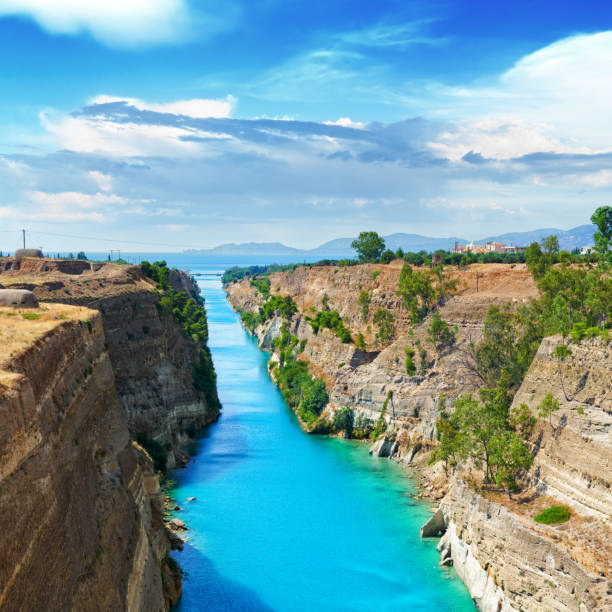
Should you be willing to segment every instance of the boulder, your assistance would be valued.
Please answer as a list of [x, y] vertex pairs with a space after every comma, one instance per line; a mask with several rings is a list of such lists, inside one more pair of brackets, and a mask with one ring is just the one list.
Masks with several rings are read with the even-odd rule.
[[423, 526], [420, 533], [420, 537], [435, 537], [443, 534], [446, 530], [446, 525], [443, 513], [441, 509], [438, 509], [432, 516]]
[[172, 531], [186, 531], [187, 527], [183, 521], [177, 518], [173, 518], [169, 523], [169, 526]]
[[6, 289], [0, 289], [0, 306], [7, 306], [27, 308], [38, 308], [38, 301], [33, 292], [28, 290]]

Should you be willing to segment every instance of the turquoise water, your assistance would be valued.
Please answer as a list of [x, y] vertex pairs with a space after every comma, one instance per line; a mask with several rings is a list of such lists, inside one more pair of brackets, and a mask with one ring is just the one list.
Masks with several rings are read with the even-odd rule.
[[189, 525], [189, 543], [175, 557], [187, 573], [182, 600], [176, 609], [185, 612], [198, 610], [215, 611], [397, 611], [417, 610], [461, 612], [474, 609], [469, 594], [452, 569], [441, 569], [434, 542], [419, 539], [419, 528], [429, 515], [427, 505], [414, 499], [415, 485], [405, 469], [388, 460], [369, 457], [364, 443], [304, 435], [282, 397], [266, 374], [267, 357], [241, 327], [238, 319], [227, 302], [218, 278], [200, 281], [209, 314], [210, 345], [215, 363], [223, 412], [221, 419], [197, 442], [196, 455], [186, 469], [174, 471], [176, 501], [184, 510], [176, 514]]

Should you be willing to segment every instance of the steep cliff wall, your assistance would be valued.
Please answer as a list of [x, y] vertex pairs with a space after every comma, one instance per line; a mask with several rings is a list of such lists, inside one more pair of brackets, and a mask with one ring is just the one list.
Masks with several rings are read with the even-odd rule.
[[[457, 479], [449, 480], [441, 466], [425, 467], [435, 442], [435, 428], [441, 396], [449, 407], [460, 394], [477, 390], [481, 384], [466, 362], [464, 351], [469, 342], [479, 340], [486, 312], [491, 304], [516, 306], [539, 295], [526, 266], [482, 265], [453, 273], [459, 282], [458, 290], [437, 309], [444, 320], [457, 327], [456, 345], [439, 353], [426, 342], [428, 319], [412, 330], [396, 292], [401, 265], [365, 265], [348, 268], [300, 268], [270, 275], [271, 294], [292, 296], [299, 309], [289, 323], [289, 331], [307, 343], [299, 358], [308, 361], [311, 371], [325, 381], [331, 399], [326, 410], [331, 413], [346, 406], [353, 408], [355, 415], [377, 420], [389, 391], [393, 392], [385, 416], [390, 429], [372, 448], [373, 454], [392, 457], [417, 467], [432, 498], [445, 498], [424, 535], [445, 534], [440, 544], [444, 564], [453, 563], [482, 611], [519, 610], [606, 610], [612, 608], [610, 515], [612, 511], [610, 445], [612, 364], [610, 360], [610, 346], [599, 340], [584, 341], [561, 366], [549, 354], [560, 338], [545, 339], [514, 401], [528, 404], [533, 411], [546, 393], [551, 392], [561, 401], [561, 410], [553, 416], [554, 429], [541, 421], [534, 429], [532, 444], [535, 460], [527, 481], [533, 487], [514, 499], [505, 494], [477, 493]], [[314, 334], [305, 317], [315, 310], [324, 310], [324, 295], [329, 309], [338, 311], [351, 331], [363, 333], [367, 343], [365, 351], [341, 342], [329, 329]], [[239, 310], [257, 314], [262, 298], [247, 280], [227, 286], [229, 301]], [[384, 344], [375, 342], [373, 314], [379, 305], [394, 314], [396, 331], [394, 339]], [[574, 512], [569, 522], [554, 526], [539, 525], [532, 518], [547, 506], [568, 503]], [[425, 347], [427, 368], [411, 376], [406, 373], [404, 347]], [[273, 341], [281, 332], [281, 319], [277, 317], [254, 329], [262, 348], [273, 349]], [[364, 319], [357, 297], [362, 290], [370, 291], [371, 303]]]
[[[438, 354], [427, 341], [428, 318], [413, 330], [397, 292], [401, 262], [388, 265], [367, 264], [351, 267], [303, 267], [270, 275], [272, 295], [290, 295], [298, 305], [298, 314], [291, 320], [290, 331], [306, 344], [300, 358], [307, 360], [315, 374], [326, 382], [330, 396], [330, 413], [349, 405], [360, 416], [376, 420], [379, 416], [388, 391], [394, 391], [385, 418], [402, 435], [402, 439], [412, 441], [412, 451], [404, 449], [410, 460], [424, 459], [417, 451], [434, 438], [439, 398], [443, 396], [449, 405], [462, 393], [475, 391], [481, 383], [466, 365], [464, 352], [468, 343], [479, 339], [486, 312], [491, 304], [521, 304], [538, 295], [529, 271], [523, 265], [510, 266], [495, 264], [475, 265], [466, 270], [452, 270], [452, 276], [458, 281], [458, 289], [439, 309], [441, 316], [452, 326], [457, 325], [456, 344]], [[338, 311], [354, 336], [360, 331], [368, 342], [364, 351], [352, 344], [345, 344], [329, 330], [324, 329], [315, 334], [305, 317], [312, 314], [311, 309], [322, 310], [324, 295], [329, 309]], [[262, 298], [247, 280], [227, 286], [229, 301], [239, 310], [257, 313]], [[395, 335], [390, 342], [376, 342], [373, 317], [378, 307], [383, 307], [394, 315]], [[406, 346], [416, 349], [420, 346], [426, 351], [427, 368], [412, 375], [407, 374], [404, 364]], [[280, 319], [274, 319], [255, 330], [263, 348], [269, 348], [280, 331]], [[371, 301], [367, 315], [363, 317], [357, 297], [362, 290], [370, 291]]]
[[[20, 262], [14, 261], [0, 275], [0, 286], [30, 289], [41, 300], [81, 305], [98, 310], [101, 314], [119, 398], [125, 412], [133, 437], [140, 435], [152, 439], [168, 449], [168, 468], [183, 463], [187, 458], [179, 448], [190, 440], [189, 433], [218, 418], [218, 404], [212, 405], [193, 385], [193, 365], [200, 360], [200, 345], [185, 334], [172, 315], [159, 307], [160, 296], [151, 280], [144, 277], [138, 267], [55, 260], [27, 259]], [[187, 274], [171, 269], [169, 281], [174, 290], [187, 292], [193, 297], [200, 295], [197, 286]]]
[[151, 611], [167, 609], [180, 580], [165, 561], [170, 545], [163, 521], [159, 484], [150, 459], [130, 438], [114, 382], [113, 367], [106, 348], [102, 319], [97, 311], [64, 305], [42, 304], [40, 309], [28, 312], [29, 319], [3, 308], [0, 314], [0, 528], [0, 609], [9, 611], [34, 610], [126, 610]]
[[556, 528], [541, 526], [536, 528], [531, 516], [511, 511], [503, 505], [484, 498], [456, 479], [451, 486], [440, 507], [443, 518], [445, 533], [438, 546], [444, 560], [450, 557], [458, 574], [466, 584], [480, 609], [492, 612], [518, 610], [538, 612], [542, 610], [572, 611], [579, 610], [608, 610], [600, 577], [588, 571], [572, 557], [571, 552], [553, 540]]

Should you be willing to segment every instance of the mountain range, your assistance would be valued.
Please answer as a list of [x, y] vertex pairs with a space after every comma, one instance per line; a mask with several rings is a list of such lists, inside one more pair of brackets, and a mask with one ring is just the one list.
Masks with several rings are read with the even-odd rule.
[[[183, 251], [190, 254], [215, 255], [268, 256], [293, 256], [310, 260], [329, 258], [348, 258], [356, 256], [351, 244], [355, 237], [348, 237], [331, 240], [313, 249], [299, 249], [275, 242], [226, 243], [210, 249], [188, 250]], [[483, 244], [487, 242], [502, 242], [519, 246], [526, 246], [553, 234], [558, 237], [561, 250], [570, 250], [593, 244], [594, 225], [586, 224], [567, 230], [552, 228], [544, 228], [523, 232], [512, 232], [494, 236], [489, 236], [473, 242]], [[407, 233], [395, 233], [383, 237], [387, 248], [395, 251], [400, 248], [407, 252], [417, 252], [422, 250], [430, 252], [440, 249], [449, 250], [456, 244], [468, 244], [468, 240], [458, 237], [439, 238]]]

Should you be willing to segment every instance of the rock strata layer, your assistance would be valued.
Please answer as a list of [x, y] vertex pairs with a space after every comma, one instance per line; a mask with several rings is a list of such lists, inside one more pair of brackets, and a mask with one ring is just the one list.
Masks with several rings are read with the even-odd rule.
[[[148, 455], [131, 440], [116, 390], [112, 362], [106, 349], [102, 318], [97, 311], [65, 306], [63, 311], [28, 346], [14, 354], [5, 354], [0, 365], [0, 528], [0, 609], [10, 612], [28, 610], [112, 610], [149, 611], [166, 610], [180, 592], [180, 578], [166, 560], [171, 546], [163, 520], [159, 482]], [[43, 304], [48, 318], [55, 306]], [[23, 325], [39, 324], [23, 320]]]

